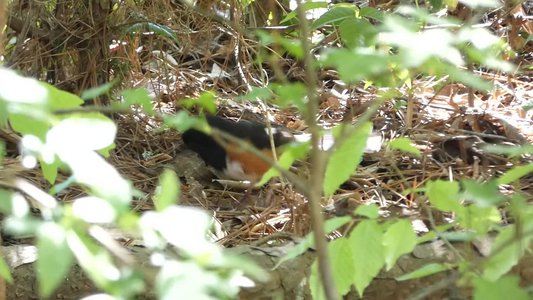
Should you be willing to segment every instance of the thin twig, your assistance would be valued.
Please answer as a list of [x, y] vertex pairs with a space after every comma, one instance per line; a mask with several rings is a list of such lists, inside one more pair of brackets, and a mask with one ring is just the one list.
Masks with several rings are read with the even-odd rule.
[[308, 100], [306, 110], [303, 112], [311, 134], [311, 139], [312, 147], [310, 156], [310, 160], [313, 167], [311, 171], [309, 191], [309, 201], [311, 217], [311, 223], [314, 234], [317, 254], [319, 274], [324, 288], [326, 299], [333, 300], [339, 299], [333, 278], [328, 252], [321, 203], [326, 158], [325, 153], [320, 147], [320, 129], [315, 118], [316, 114], [319, 110], [316, 88], [318, 80], [311, 51], [311, 45], [310, 40], [311, 32], [301, 0], [297, 0], [297, 12], [300, 23], [300, 36], [304, 55], [305, 75], [307, 83], [307, 94]]

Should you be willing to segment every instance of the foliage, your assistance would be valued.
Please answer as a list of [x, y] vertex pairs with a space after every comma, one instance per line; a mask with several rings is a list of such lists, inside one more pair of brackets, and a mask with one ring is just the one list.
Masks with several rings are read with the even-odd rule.
[[[109, 118], [99, 113], [81, 113], [76, 110], [82, 102], [80, 98], [38, 81], [22, 77], [7, 69], [0, 69], [0, 79], [11, 84], [0, 86], [0, 106], [4, 108], [14, 129], [23, 135], [22, 146], [23, 161], [26, 167], [34, 167], [38, 160], [46, 175], [45, 167], [53, 164], [53, 172], [49, 172], [48, 180], [54, 183], [57, 168], [68, 170], [72, 175], [66, 185], [77, 185], [85, 189], [89, 195], [73, 200], [71, 204], [61, 204], [45, 192], [35, 192], [36, 188], [18, 178], [15, 183], [21, 191], [29, 194], [37, 201], [41, 214], [41, 218], [34, 217], [26, 200], [17, 193], [0, 190], [0, 211], [9, 216], [5, 223], [5, 230], [13, 234], [36, 234], [38, 251], [37, 272], [40, 294], [44, 297], [49, 296], [63, 280], [75, 260], [85, 271], [98, 288], [118, 298], [132, 298], [146, 288], [146, 282], [156, 287], [156, 292], [161, 299], [173, 299], [187, 296], [194, 299], [211, 296], [223, 299], [234, 298], [247, 275], [260, 280], [265, 278], [264, 273], [248, 260], [228, 254], [207, 239], [207, 232], [212, 222], [210, 217], [198, 209], [181, 207], [174, 204], [179, 197], [180, 191], [176, 175], [170, 171], [163, 172], [155, 199], [156, 210], [139, 216], [130, 210], [130, 204], [135, 194], [130, 184], [107, 162], [96, 152], [109, 148], [113, 143], [117, 127]], [[124, 230], [137, 233], [151, 253], [152, 266], [157, 271], [154, 282], [150, 281], [151, 275], [127, 258], [117, 255], [111, 236], [103, 227], [109, 224], [114, 224]], [[127, 105], [141, 104], [146, 107], [146, 91], [123, 92]], [[5, 262], [0, 259], [0, 274], [7, 279], [11, 278]], [[174, 251], [168, 251], [167, 244], [172, 245]]]
[[[47, 193], [38, 196], [42, 218], [31, 217], [29, 205], [15, 193], [0, 190], [0, 210], [9, 216], [5, 226], [14, 233], [37, 233], [40, 259], [38, 263], [39, 289], [43, 297], [50, 295], [76, 260], [99, 288], [116, 297], [130, 298], [144, 290], [150, 277], [126, 259], [118, 259], [105, 242], [107, 237], [102, 225], [113, 223], [125, 230], [137, 232], [152, 253], [151, 262], [158, 272], [153, 283], [159, 297], [166, 299], [211, 297], [225, 299], [236, 297], [244, 275], [262, 280], [265, 276], [254, 264], [240, 257], [233, 257], [207, 240], [206, 235], [212, 220], [199, 210], [174, 205], [180, 194], [176, 176], [171, 170], [162, 174], [155, 199], [155, 210], [139, 217], [128, 209], [135, 193], [129, 182], [101, 157], [112, 150], [117, 126], [104, 114], [79, 112], [84, 100], [109, 92], [112, 83], [87, 91], [81, 98], [44, 83], [22, 77], [4, 69], [0, 70], [0, 99], [0, 125], [9, 121], [13, 129], [23, 136], [21, 148], [25, 166], [32, 167], [39, 163], [45, 177], [51, 183], [56, 183], [58, 170], [68, 170], [72, 175], [71, 179], [57, 185], [53, 192], [75, 184], [84, 188], [90, 195], [74, 200], [72, 204], [61, 205]], [[338, 72], [341, 80], [350, 85], [364, 80], [365, 86], [379, 88], [382, 102], [400, 94], [399, 87], [411, 84], [413, 78], [422, 75], [445, 77], [481, 91], [490, 90], [491, 83], [467, 70], [473, 64], [504, 72], [512, 71], [514, 67], [500, 58], [510, 54], [507, 45], [490, 31], [465, 24], [454, 18], [442, 18], [433, 13], [446, 5], [455, 7], [459, 1], [439, 1], [427, 1], [428, 7], [401, 6], [392, 14], [369, 7], [360, 8], [346, 4], [328, 5], [324, 2], [303, 2], [303, 11], [328, 7], [327, 11], [310, 22], [311, 29], [322, 32], [312, 43], [322, 51], [314, 52], [309, 67], [313, 71], [332, 68]], [[533, 210], [522, 194], [504, 195], [498, 189], [503, 185], [510, 185], [533, 171], [531, 165], [518, 165], [496, 179], [486, 182], [432, 180], [416, 193], [424, 193], [434, 210], [456, 216], [451, 226], [468, 234], [462, 236], [465, 241], [496, 235], [491, 254], [479, 264], [466, 259], [453, 264], [431, 264], [396, 279], [407, 280], [458, 269], [464, 284], [474, 288], [474, 297], [478, 299], [498, 299], [504, 293], [525, 300], [527, 293], [519, 288], [517, 278], [506, 275], [529, 248], [533, 234]], [[349, 217], [327, 220], [327, 233], [349, 223], [354, 227], [348, 235], [330, 242], [328, 248], [336, 290], [339, 295], [346, 295], [354, 286], [361, 297], [372, 280], [383, 268], [390, 270], [401, 255], [411, 252], [417, 244], [433, 237], [446, 238], [446, 231], [437, 226], [425, 237], [417, 239], [410, 223], [405, 220], [379, 221], [378, 206], [368, 204], [353, 211], [359, 220], [355, 225]], [[335, 140], [334, 150], [323, 153], [327, 161], [322, 190], [329, 197], [357, 169], [370, 128], [368, 119], [353, 126], [340, 125], [333, 129]], [[309, 103], [314, 87], [281, 78], [265, 87], [256, 88], [240, 98], [266, 100], [285, 108], [295, 108], [303, 115], [315, 115]], [[265, 50], [275, 43], [279, 53], [260, 53], [258, 61], [272, 61], [286, 54], [298, 60], [309, 58], [303, 47], [306, 38], [295, 31], [284, 35], [257, 33]], [[122, 92], [122, 100], [112, 105], [117, 109], [128, 109], [135, 105], [149, 115], [155, 114], [145, 90], [127, 90]], [[151, 22], [138, 22], [125, 29], [127, 33], [149, 30], [178, 44], [179, 40], [170, 27]], [[182, 111], [173, 116], [162, 116], [166, 125], [182, 131], [194, 126], [208, 130], [205, 124]], [[208, 112], [216, 111], [214, 92], [206, 92], [199, 97], [182, 101], [183, 107], [197, 106]], [[309, 147], [305, 145], [291, 145], [279, 161], [279, 167], [288, 170], [293, 161], [306, 155]], [[325, 298], [316, 261], [311, 270], [310, 287], [315, 300]], [[420, 153], [405, 137], [390, 142], [388, 147], [419, 157]], [[279, 262], [292, 258], [305, 251], [314, 241], [310, 234], [302, 244]], [[499, 207], [507, 205], [515, 224], [502, 227]], [[477, 9], [494, 6], [495, 1], [460, 1]], [[294, 10], [284, 16], [282, 23], [297, 24], [303, 21]], [[516, 156], [531, 152], [530, 146], [523, 149], [495, 149]], [[322, 43], [329, 36], [339, 36], [338, 45], [324, 47]], [[0, 259], [0, 275], [10, 278], [5, 263]], [[279, 171], [270, 171], [263, 180], [279, 175]], [[177, 251], [168, 251], [167, 244], [171, 245]]]

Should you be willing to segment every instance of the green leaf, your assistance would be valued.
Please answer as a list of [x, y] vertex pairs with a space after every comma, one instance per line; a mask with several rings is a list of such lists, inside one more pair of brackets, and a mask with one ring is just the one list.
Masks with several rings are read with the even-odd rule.
[[477, 205], [481, 207], [488, 207], [497, 205], [506, 199], [505, 198], [499, 191], [499, 186], [496, 180], [491, 180], [484, 183], [480, 183], [469, 179], [461, 180], [461, 184], [463, 188], [463, 196], [466, 200], [473, 201]]
[[[283, 147], [283, 152], [279, 158], [277, 164], [282, 168], [286, 170], [293, 164], [295, 160], [301, 159], [306, 156], [310, 148], [309, 143], [292, 143]], [[272, 178], [280, 175], [280, 172], [273, 168], [270, 168], [263, 176], [261, 180], [255, 186], [262, 186]]]
[[500, 145], [492, 144], [482, 145], [482, 150], [497, 154], [502, 154], [507, 155], [511, 157], [516, 157], [525, 154], [533, 154], [533, 144], [527, 144], [518, 146]]
[[0, 256], [0, 277], [4, 278], [8, 283], [12, 284], [13, 282], [13, 278], [10, 271], [9, 267], [5, 261], [3, 256]]
[[434, 263], [430, 263], [412, 272], [395, 278], [398, 281], [402, 281], [420, 278], [429, 276], [440, 272], [445, 271], [450, 269], [450, 266], [446, 264]]
[[[346, 181], [353, 173], [360, 162], [365, 148], [367, 139], [372, 129], [372, 125], [370, 122], [366, 122], [356, 129], [352, 131], [350, 135], [345, 138], [339, 147], [336, 142], [335, 148], [330, 157], [326, 167], [324, 183], [324, 193], [327, 198], [334, 193], [342, 183]], [[337, 140], [345, 127], [341, 126], [334, 127], [333, 132]]]
[[12, 197], [13, 197], [12, 193], [9, 191], [4, 189], [0, 189], [0, 212], [1, 212], [6, 215], [11, 215], [13, 210], [13, 201]]
[[71, 230], [66, 232], [66, 238], [68, 245], [72, 250], [72, 254], [76, 257], [78, 263], [84, 270], [91, 280], [101, 289], [109, 288], [111, 283], [117, 281], [117, 279], [120, 275], [120, 270], [114, 265], [111, 257], [108, 252], [104, 251], [101, 247], [96, 244], [94, 240], [87, 237], [80, 233]]
[[412, 227], [411, 223], [407, 220], [399, 220], [391, 225], [384, 234], [383, 238], [383, 242], [385, 253], [385, 260], [388, 272], [394, 265], [396, 261], [401, 255], [409, 253], [414, 249], [417, 243], [417, 237]]
[[375, 26], [365, 19], [349, 18], [342, 22], [339, 27], [340, 36], [345, 44], [350, 48], [362, 47], [367, 46], [373, 44], [378, 31]]
[[463, 228], [468, 229], [474, 230], [476, 234], [485, 234], [495, 226], [501, 223], [501, 214], [497, 208], [492, 206], [490, 207], [481, 207], [474, 205], [469, 205], [463, 210], [457, 214], [457, 221]]
[[1, 99], [0, 100], [0, 129], [1, 129], [5, 128], [8, 120], [8, 114], [7, 103]]
[[82, 105], [84, 102], [80, 97], [74, 94], [59, 89], [47, 83], [41, 82], [39, 83], [48, 90], [48, 108], [53, 111], [54, 110], [69, 109], [76, 108]]
[[45, 117], [40, 118], [36, 118], [35, 115], [28, 115], [17, 113], [10, 113], [9, 116], [9, 122], [13, 130], [17, 132], [22, 135], [33, 135], [44, 141], [49, 128], [49, 123], [46, 121], [44, 121]]
[[173, 116], [164, 116], [164, 121], [165, 125], [170, 126], [168, 127], [174, 128], [183, 133], [189, 129], [201, 124], [207, 125], [205, 121], [198, 118], [190, 116], [186, 111], [182, 110]]
[[53, 195], [57, 195], [58, 194], [72, 185], [75, 181], [75, 180], [74, 176], [70, 176], [65, 180], [55, 185], [50, 189], [49, 194]]
[[352, 18], [356, 16], [357, 10], [355, 6], [347, 7], [349, 6], [336, 6], [329, 10], [313, 22], [311, 26], [313, 30], [317, 29], [326, 25], [337, 25], [348, 18]]
[[312, 298], [314, 300], [326, 300], [325, 294], [322, 281], [318, 270], [318, 261], [316, 258], [315, 260], [311, 266], [311, 272], [309, 280], [309, 284], [311, 292]]
[[38, 241], [37, 246], [38, 252], [37, 269], [37, 273], [39, 284], [39, 290], [40, 294], [43, 298], [47, 298], [65, 279], [66, 274], [72, 265], [73, 257], [66, 241], [65, 232], [61, 226], [54, 223], [48, 222], [42, 224], [38, 231]]
[[353, 276], [355, 285], [360, 297], [363, 297], [363, 292], [370, 283], [373, 278], [377, 275], [385, 263], [384, 250], [382, 243], [383, 234], [380, 225], [374, 220], [364, 220], [356, 226], [349, 239], [352, 249], [352, 257], [355, 267]]
[[187, 108], [192, 108], [196, 106], [197, 106], [202, 109], [205, 109], [208, 113], [213, 114], [217, 111], [216, 100], [216, 96], [213, 92], [207, 91], [201, 94], [198, 98], [194, 99], [184, 99], [180, 101], [180, 104], [186, 107]]
[[334, 67], [337, 69], [342, 80], [348, 83], [357, 82], [361, 80], [367, 80], [374, 76], [378, 76], [387, 73], [390, 77], [389, 63], [388, 58], [382, 54], [377, 52], [373, 52], [361, 49], [350, 50], [342, 48], [342, 49], [325, 50], [325, 54], [321, 56], [321, 61], [325, 67]]
[[[304, 2], [301, 4], [302, 8], [304, 11], [308, 11], [314, 9], [322, 8], [326, 8], [328, 4], [326, 1], [313, 1], [311, 2]], [[297, 9], [293, 10], [285, 16], [285, 17], [280, 23], [282, 24], [290, 20], [295, 18], [297, 15]]]
[[505, 276], [496, 281], [489, 281], [479, 278], [474, 279], [474, 291], [473, 300], [498, 300], [503, 299], [524, 300], [531, 299], [525, 289], [521, 288], [519, 284], [519, 277], [515, 276]]
[[510, 184], [529, 174], [533, 172], [533, 163], [529, 163], [531, 164], [516, 166], [507, 171], [497, 179], [497, 184]]
[[375, 219], [379, 217], [379, 208], [377, 205], [373, 204], [370, 204], [366, 205], [359, 205], [356, 209], [354, 213], [358, 215], [364, 216], [370, 219]]
[[40, 164], [43, 175], [46, 180], [50, 183], [55, 183], [58, 174], [58, 170], [61, 164], [59, 160], [55, 159], [54, 162], [49, 163], [45, 162], [41, 159], [39, 159]]
[[294, 83], [278, 84], [276, 83], [270, 84], [270, 86], [274, 92], [277, 97], [273, 100], [276, 104], [282, 107], [296, 107], [301, 111], [305, 111], [306, 104], [305, 100], [307, 95], [307, 88], [303, 83], [299, 82]]
[[360, 9], [359, 14], [361, 17], [365, 17], [376, 20], [380, 22], [382, 22], [384, 21], [385, 13], [375, 8], [369, 6], [365, 6]]
[[[299, 243], [295, 246], [288, 250], [284, 256], [278, 261], [276, 265], [273, 269], [275, 269], [284, 262], [294, 258], [304, 253], [310, 249], [314, 244], [314, 236], [312, 232], [307, 234], [303, 241]], [[345, 216], [341, 217], [336, 217], [325, 221], [325, 230], [326, 234], [329, 234], [335, 230], [348, 223], [352, 220], [350, 216]]]
[[138, 105], [142, 107], [144, 112], [153, 117], [154, 113], [153, 105], [146, 89], [142, 88], [138, 89], [130, 89], [122, 91], [121, 94], [124, 98], [123, 105], [129, 108], [132, 105]]
[[463, 207], [461, 205], [459, 201], [459, 184], [454, 181], [452, 182], [440, 180], [430, 181], [426, 184], [426, 193], [431, 204], [436, 208], [442, 211], [447, 212], [457, 212], [461, 211]]
[[388, 144], [388, 147], [393, 150], [400, 150], [400, 151], [415, 155], [417, 157], [421, 157], [421, 153], [419, 149], [415, 147], [410, 139], [405, 137], [402, 137], [391, 140]]
[[295, 58], [298, 59], [303, 59], [304, 55], [303, 48], [301, 44], [301, 41], [296, 39], [290, 39], [282, 37], [283, 36], [276, 35], [274, 41], [275, 42], [279, 43], [287, 52]]
[[515, 225], [509, 225], [500, 232], [493, 243], [492, 251], [501, 247], [505, 247], [500, 251], [490, 256], [486, 262], [483, 272], [483, 278], [489, 281], [496, 281], [504, 274], [508, 272], [514, 265], [516, 265], [525, 252], [529, 247], [532, 237], [530, 236], [522, 237], [522, 239], [517, 239], [517, 230]]
[[461, 82], [468, 86], [483, 92], [489, 92], [492, 88], [492, 84], [484, 79], [465, 70], [459, 69], [454, 66], [446, 66], [443, 71], [444, 74], [449, 74], [451, 80], [453, 80]]
[[168, 207], [177, 203], [179, 199], [180, 189], [180, 182], [175, 173], [169, 169], [165, 169], [159, 180], [159, 184], [157, 188], [155, 197], [154, 202], [157, 211], [163, 211]]
[[263, 100], [267, 100], [273, 97], [274, 96], [271, 90], [267, 87], [252, 87], [252, 89], [247, 93], [245, 95], [239, 96], [236, 99], [240, 100], [255, 101], [258, 99]]
[[113, 81], [106, 83], [96, 87], [87, 89], [82, 92], [81, 97], [84, 100], [88, 100], [93, 99], [109, 92], [114, 85], [116, 84], [117, 80], [113, 80]]
[[336, 288], [339, 295], [344, 295], [349, 292], [353, 283], [353, 274], [355, 267], [352, 257], [352, 249], [348, 239], [344, 238], [340, 238], [333, 241], [328, 244], [328, 251], [331, 263], [331, 267]]

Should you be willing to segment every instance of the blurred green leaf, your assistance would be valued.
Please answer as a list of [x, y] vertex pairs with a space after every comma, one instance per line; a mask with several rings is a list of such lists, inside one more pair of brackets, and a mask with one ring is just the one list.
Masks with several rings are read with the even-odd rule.
[[160, 177], [154, 201], [155, 208], [159, 211], [165, 210], [166, 208], [179, 202], [180, 186], [180, 182], [178, 178], [174, 172], [168, 169], [165, 169]]
[[9, 267], [5, 261], [3, 256], [0, 256], [0, 277], [4, 278], [8, 284], [13, 284], [13, 278], [10, 271]]
[[275, 41], [281, 45], [287, 52], [289, 54], [293, 56], [294, 58], [299, 59], [303, 59], [304, 57], [303, 46], [301, 45], [301, 41], [297, 39], [288, 39], [277, 35]]
[[207, 123], [196, 117], [190, 116], [186, 111], [182, 110], [173, 116], [164, 116], [164, 123], [168, 126], [176, 129], [182, 133], [200, 124], [204, 124], [207, 128]]
[[398, 281], [402, 281], [420, 278], [425, 277], [441, 272], [451, 269], [449, 268], [451, 267], [445, 264], [435, 263], [430, 263], [412, 272], [395, 278]]
[[28, 115], [17, 113], [13, 113], [9, 114], [9, 121], [12, 129], [22, 135], [26, 135], [30, 134], [35, 136], [39, 138], [44, 141], [49, 128], [49, 124], [47, 121], [43, 121], [48, 118], [44, 115], [44, 112], [40, 112], [41, 116], [37, 118], [35, 114]]
[[74, 175], [73, 177], [72, 175], [62, 182], [56, 184], [51, 188], [49, 192], [51, 195], [55, 195], [61, 192], [72, 185], [75, 181]]
[[[316, 1], [311, 2], [304, 2], [301, 4], [304, 11], [308, 11], [314, 9], [322, 8], [326, 8], [328, 4], [326, 1]], [[297, 15], [297, 9], [294, 9], [286, 15], [284, 19], [279, 22], [282, 24], [287, 22], [290, 20], [294, 19]]]
[[[367, 139], [372, 129], [372, 125], [370, 122], [366, 122], [352, 132], [350, 136], [347, 136], [340, 146], [335, 145], [335, 149], [332, 153], [326, 167], [324, 182], [324, 193], [326, 197], [332, 195], [338, 188], [345, 181], [354, 173], [356, 168], [360, 162], [365, 148]], [[333, 132], [334, 135], [337, 140], [342, 133], [344, 125], [334, 127]]]
[[242, 100], [255, 101], [258, 99], [264, 100], [268, 100], [274, 96], [272, 92], [269, 88], [265, 87], [252, 87], [251, 91], [250, 91], [244, 95], [237, 97], [238, 100]]
[[208, 113], [212, 114], [216, 113], [217, 109], [216, 102], [216, 96], [213, 92], [209, 91], [206, 91], [201, 94], [198, 98], [192, 99], [184, 99], [180, 101], [180, 104], [186, 107], [187, 108], [191, 108], [197, 106], [202, 109], [206, 110]]
[[510, 270], [515, 265], [516, 265], [525, 252], [529, 247], [530, 243], [533, 238], [531, 235], [522, 237], [522, 239], [517, 239], [517, 229], [514, 224], [508, 226], [502, 230], [500, 232], [494, 241], [492, 248], [492, 252], [496, 249], [503, 248], [498, 252], [491, 255], [489, 257], [485, 264], [483, 272], [483, 279], [490, 281], [495, 281]]
[[12, 194], [10, 191], [3, 189], [0, 188], [0, 212], [1, 212], [6, 215], [11, 215], [13, 210], [13, 203]]
[[40, 83], [48, 92], [48, 106], [52, 111], [55, 110], [70, 109], [80, 107], [84, 102], [80, 97], [74, 94], [59, 89], [47, 83], [41, 82]]
[[377, 205], [373, 204], [370, 204], [366, 205], [359, 205], [356, 209], [354, 213], [358, 215], [364, 216], [370, 219], [375, 219], [379, 217], [379, 208]]
[[269, 85], [277, 96], [274, 100], [274, 102], [282, 107], [297, 107], [301, 111], [305, 111], [306, 107], [307, 87], [303, 83], [300, 82], [281, 84], [274, 83]]
[[468, 229], [474, 230], [478, 234], [485, 234], [495, 226], [501, 223], [501, 214], [496, 207], [492, 206], [485, 206], [469, 205], [461, 211], [457, 213], [457, 221], [463, 228]]
[[353, 261], [352, 249], [348, 239], [344, 238], [340, 238], [333, 241], [328, 244], [328, 251], [331, 262], [331, 266], [336, 287], [339, 295], [344, 295], [349, 292], [353, 283], [353, 272], [356, 267]]
[[474, 291], [473, 300], [499, 300], [503, 299], [524, 300], [531, 299], [525, 289], [522, 289], [519, 284], [520, 278], [516, 276], [506, 276], [501, 278], [496, 281], [490, 281], [479, 278], [474, 278]]
[[41, 159], [39, 159], [40, 164], [43, 175], [43, 176], [48, 182], [52, 184], [56, 181], [58, 173], [58, 170], [61, 164], [59, 160], [55, 159], [54, 160], [53, 162], [45, 162]]
[[[293, 247], [287, 251], [285, 255], [278, 261], [276, 265], [273, 269], [275, 269], [281, 265], [282, 263], [294, 258], [304, 253], [309, 250], [309, 248], [313, 246], [314, 242], [313, 233], [308, 233], [305, 237], [302, 242], [298, 243], [295, 247]], [[345, 216], [341, 217], [336, 217], [325, 221], [325, 230], [326, 234], [329, 234], [335, 230], [348, 223], [352, 220], [350, 216]]]
[[311, 266], [310, 271], [311, 269], [311, 273], [309, 277], [309, 284], [311, 292], [312, 299], [315, 300], [326, 300], [325, 294], [322, 281], [318, 270], [318, 262], [315, 258], [315, 260]]
[[405, 137], [399, 137], [401, 138], [396, 138], [392, 140], [388, 143], [388, 147], [391, 149], [395, 150], [399, 150], [406, 153], [412, 154], [417, 157], [421, 157], [421, 153], [419, 149], [415, 147], [410, 139]]
[[454, 66], [445, 66], [443, 70], [443, 74], [449, 74], [450, 79], [464, 83], [464, 84], [480, 91], [490, 91], [492, 87], [492, 84], [482, 78], [467, 71], [457, 68]]
[[529, 164], [516, 166], [507, 171], [497, 179], [497, 184], [510, 184], [529, 174], [533, 173], [533, 163]]
[[73, 259], [72, 253], [67, 244], [64, 230], [60, 225], [50, 222], [46, 222], [39, 227], [37, 248], [38, 250], [38, 258], [36, 267], [39, 284], [39, 293], [44, 298], [49, 297], [52, 293], [63, 281], [67, 273], [72, 265]]
[[357, 10], [356, 6], [335, 6], [322, 15], [316, 20], [311, 24], [312, 30], [317, 29], [326, 25], [337, 25], [348, 18], [352, 18], [356, 16], [358, 10]]
[[[292, 143], [283, 147], [283, 151], [277, 162], [279, 166], [286, 170], [293, 164], [295, 160], [301, 159], [306, 156], [310, 148], [309, 143], [303, 143], [295, 144], [297, 143]], [[272, 178], [280, 175], [280, 172], [273, 168], [270, 168], [263, 176], [256, 186], [262, 186]]]
[[108, 253], [98, 246], [94, 240], [80, 233], [71, 230], [66, 232], [66, 240], [72, 252], [76, 258], [78, 263], [84, 270], [90, 279], [101, 289], [105, 289], [110, 288], [111, 284], [120, 278], [120, 271], [113, 263], [112, 257]]
[[321, 58], [322, 63], [326, 66], [334, 67], [337, 69], [342, 80], [348, 83], [356, 82], [360, 80], [366, 80], [374, 76], [386, 73], [390, 76], [389, 64], [388, 59], [385, 55], [377, 52], [360, 49], [350, 50], [342, 48], [343, 49], [336, 49], [326, 50], [324, 54]]
[[482, 146], [482, 150], [497, 154], [502, 154], [507, 155], [511, 157], [514, 157], [519, 156], [523, 154], [533, 154], [533, 144], [529, 144], [513, 146], [501, 145], [491, 144], [490, 144]]
[[339, 29], [340, 35], [343, 41], [348, 47], [352, 49], [358, 47], [363, 47], [370, 46], [375, 44], [375, 38], [378, 33], [377, 28], [366, 19], [349, 18], [339, 24]]
[[436, 208], [442, 211], [447, 212], [460, 212], [463, 208], [459, 201], [459, 183], [440, 180], [436, 180], [427, 182], [426, 187], [426, 193], [428, 197], [431, 204]]
[[360, 8], [359, 14], [361, 17], [365, 17], [376, 20], [376, 21], [383, 22], [385, 15], [385, 13], [373, 7], [367, 6]]
[[484, 183], [480, 183], [470, 179], [465, 179], [461, 181], [461, 185], [463, 188], [462, 196], [467, 200], [472, 201], [481, 207], [488, 207], [496, 205], [500, 203], [506, 199], [499, 190], [499, 186], [497, 180], [490, 180]]
[[407, 220], [398, 220], [391, 225], [387, 230], [383, 236], [383, 241], [387, 271], [391, 269], [394, 265], [396, 261], [401, 255], [409, 253], [414, 250], [417, 243], [417, 237], [410, 222]]
[[362, 297], [364, 291], [371, 281], [379, 272], [385, 264], [384, 249], [382, 242], [383, 238], [382, 230], [378, 223], [374, 220], [364, 220], [356, 226], [348, 239], [352, 248], [352, 258], [355, 266], [353, 274], [354, 282], [357, 290], [360, 297]]
[[7, 125], [8, 115], [7, 103], [5, 102], [0, 98], [0, 129], [3, 129]]
[[154, 113], [153, 105], [146, 89], [142, 88], [137, 89], [130, 89], [122, 91], [121, 94], [124, 98], [123, 103], [128, 109], [132, 105], [138, 105], [142, 107], [144, 112], [153, 117]]
[[90, 88], [82, 92], [81, 97], [84, 100], [88, 100], [96, 98], [100, 96], [108, 93], [111, 89], [117, 82], [117, 80], [112, 80], [114, 81], [109, 82], [93, 88]]

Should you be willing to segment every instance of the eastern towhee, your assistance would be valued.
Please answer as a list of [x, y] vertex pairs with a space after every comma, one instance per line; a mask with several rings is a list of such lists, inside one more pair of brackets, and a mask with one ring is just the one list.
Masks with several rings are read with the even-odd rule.
[[[190, 149], [197, 153], [209, 166], [215, 169], [217, 175], [223, 174], [224, 179], [241, 180], [253, 182], [259, 181], [263, 175], [271, 166], [265, 161], [256, 155], [243, 149], [235, 143], [222, 137], [215, 137], [195, 129], [190, 129], [183, 133], [182, 138], [185, 145]], [[272, 158], [272, 154], [269, 134], [268, 129], [265, 125], [257, 122], [242, 120], [235, 122], [220, 117], [212, 116], [206, 116], [207, 121], [210, 126], [235, 137], [248, 142], [263, 153], [267, 157]], [[294, 141], [294, 136], [286, 129], [280, 126], [272, 125], [271, 127], [274, 144], [276, 148]]]

